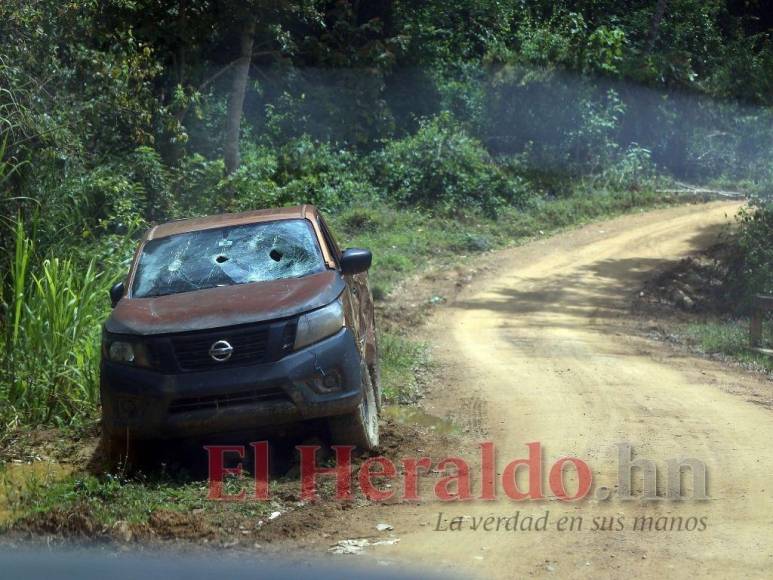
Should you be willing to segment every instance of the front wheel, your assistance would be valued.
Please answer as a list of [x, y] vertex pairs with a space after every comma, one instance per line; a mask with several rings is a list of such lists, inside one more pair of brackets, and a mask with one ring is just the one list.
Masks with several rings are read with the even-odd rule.
[[374, 363], [368, 367], [371, 382], [375, 396], [376, 407], [379, 415], [383, 408], [383, 395], [381, 387], [380, 365], [377, 356]]
[[361, 368], [362, 399], [357, 408], [351, 413], [331, 418], [329, 423], [333, 443], [341, 445], [353, 445], [362, 450], [369, 451], [377, 447], [379, 442], [379, 421], [375, 390], [366, 364], [362, 361]]
[[102, 435], [103, 458], [106, 462], [108, 469], [123, 472], [131, 472], [142, 467], [152, 465], [151, 459], [158, 448], [157, 442], [153, 441], [139, 440], [133, 437], [127, 432], [107, 432]]
[[137, 442], [129, 436], [128, 433], [112, 432], [103, 432], [101, 444], [103, 451], [103, 457], [110, 469], [123, 470], [136, 462], [137, 456], [135, 447]]

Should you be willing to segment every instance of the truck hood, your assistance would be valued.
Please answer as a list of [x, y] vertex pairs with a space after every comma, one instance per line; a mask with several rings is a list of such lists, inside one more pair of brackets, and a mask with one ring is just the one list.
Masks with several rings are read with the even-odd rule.
[[321, 307], [335, 300], [346, 286], [337, 271], [330, 270], [303, 277], [227, 286], [149, 298], [125, 298], [120, 300], [105, 323], [105, 328], [108, 332], [122, 334], [153, 335], [211, 329], [284, 318]]

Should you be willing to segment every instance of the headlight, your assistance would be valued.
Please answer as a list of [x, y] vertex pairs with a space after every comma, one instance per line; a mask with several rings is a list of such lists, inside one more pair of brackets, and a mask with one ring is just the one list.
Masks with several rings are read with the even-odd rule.
[[338, 332], [345, 324], [342, 300], [339, 299], [324, 307], [300, 316], [298, 321], [294, 349], [296, 350], [317, 342]]
[[120, 341], [114, 341], [109, 346], [108, 353], [110, 361], [128, 363], [134, 363], [135, 359], [134, 345], [132, 343]]
[[104, 343], [103, 352], [107, 359], [111, 361], [126, 364], [143, 367], [152, 367], [148, 351], [144, 344], [140, 342], [117, 339], [113, 340], [106, 334], [103, 338]]

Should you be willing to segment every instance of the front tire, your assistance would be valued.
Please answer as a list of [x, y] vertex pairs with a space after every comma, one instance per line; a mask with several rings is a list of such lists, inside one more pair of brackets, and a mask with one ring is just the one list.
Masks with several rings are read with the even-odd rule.
[[136, 461], [135, 441], [125, 433], [107, 432], [103, 432], [102, 439], [103, 456], [106, 461], [108, 469], [123, 471]]
[[141, 468], [152, 464], [151, 458], [158, 445], [154, 441], [138, 440], [126, 432], [120, 433], [109, 432], [102, 435], [103, 456], [110, 471], [130, 473]]
[[333, 444], [344, 445], [353, 445], [364, 451], [370, 451], [376, 448], [379, 442], [379, 422], [378, 409], [375, 390], [367, 366], [363, 360], [361, 368], [362, 399], [357, 408], [351, 413], [331, 418], [329, 423]]
[[375, 395], [376, 406], [379, 414], [380, 414], [383, 408], [383, 395], [381, 387], [381, 379], [380, 366], [377, 356], [374, 363], [368, 367], [371, 382]]

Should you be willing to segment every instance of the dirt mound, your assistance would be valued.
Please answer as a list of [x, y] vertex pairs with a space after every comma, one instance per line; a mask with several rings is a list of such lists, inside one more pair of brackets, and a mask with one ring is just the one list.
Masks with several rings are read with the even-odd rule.
[[169, 539], [175, 538], [198, 539], [215, 537], [214, 529], [202, 518], [189, 514], [167, 510], [158, 510], [152, 513], [147, 523], [140, 524], [118, 521], [111, 525], [101, 522], [91, 507], [85, 501], [66, 508], [58, 508], [42, 513], [35, 514], [16, 522], [12, 529], [15, 535], [43, 536], [76, 539], [128, 541], [154, 538]]
[[70, 464], [76, 469], [86, 466], [92, 458], [99, 444], [99, 428], [95, 423], [79, 429], [46, 428], [42, 427], [28, 429], [20, 428], [4, 433], [0, 442], [0, 455], [4, 461], [18, 461], [23, 462], [52, 460], [62, 463]]
[[214, 538], [216, 534], [215, 528], [200, 515], [163, 509], [152, 513], [147, 524], [147, 531], [151, 534], [162, 539], [171, 539], [178, 538], [193, 539]]
[[732, 309], [732, 304], [725, 285], [727, 271], [721, 246], [715, 246], [703, 253], [682, 259], [674, 266], [662, 272], [647, 282], [638, 294], [635, 304], [636, 309], [644, 311], [661, 310], [717, 314], [726, 313]]
[[97, 538], [107, 535], [109, 531], [108, 527], [99, 523], [94, 515], [93, 510], [85, 503], [79, 503], [67, 509], [57, 508], [46, 512], [33, 515], [16, 522], [13, 527], [13, 531], [22, 534], [69, 537], [74, 538]]

